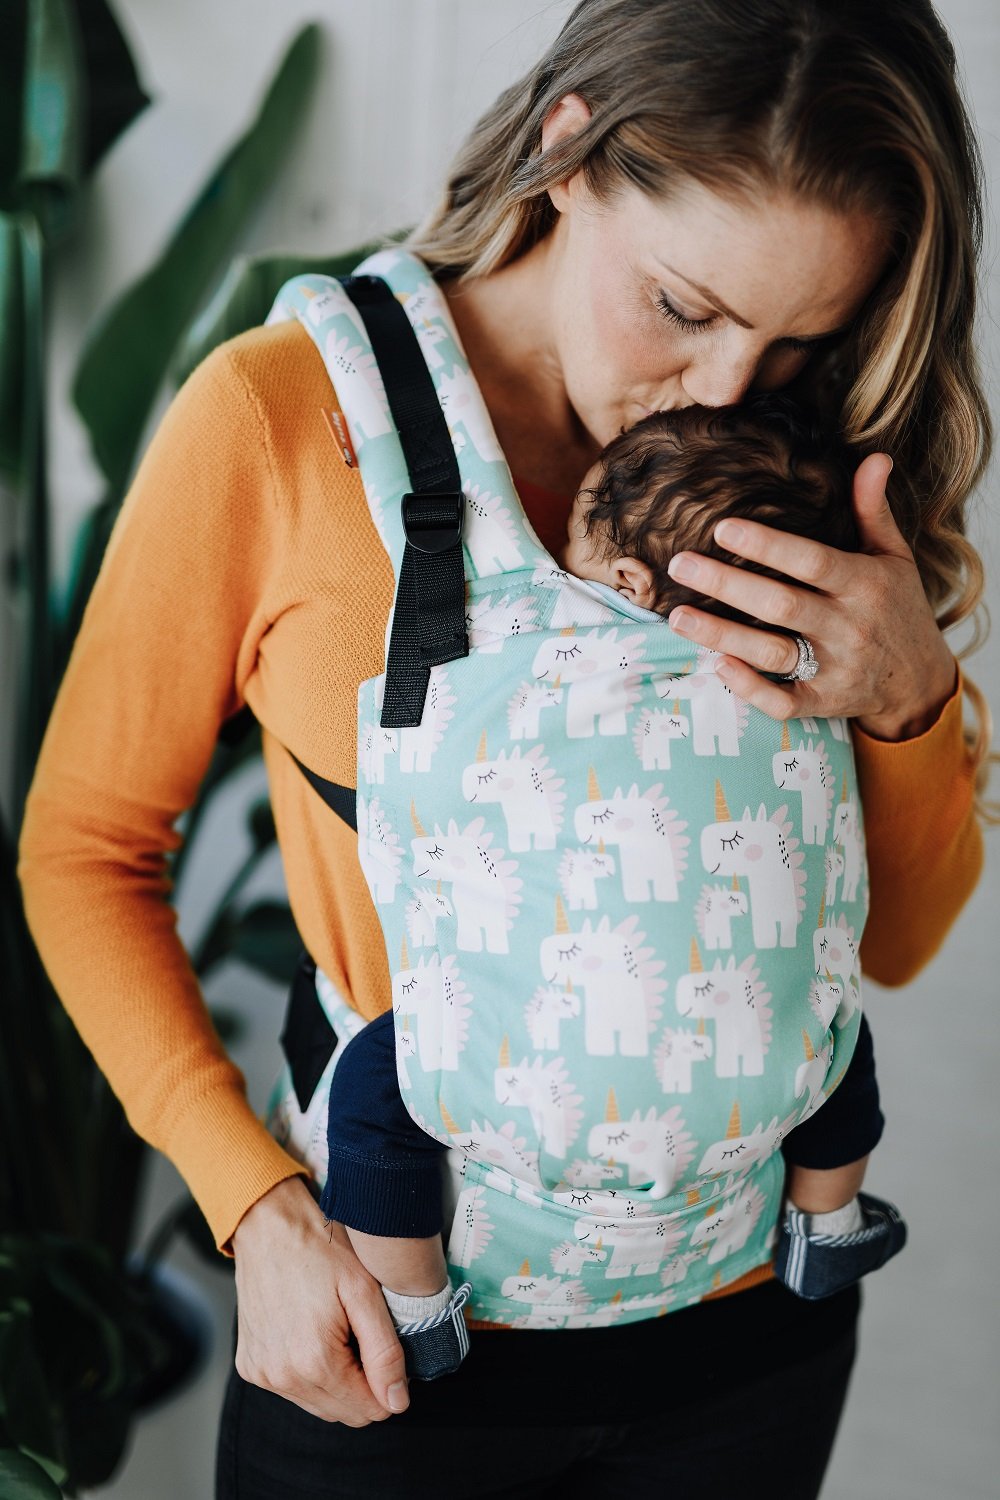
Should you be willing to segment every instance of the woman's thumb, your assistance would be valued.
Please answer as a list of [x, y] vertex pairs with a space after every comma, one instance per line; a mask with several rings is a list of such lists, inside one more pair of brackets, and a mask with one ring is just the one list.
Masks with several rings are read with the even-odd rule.
[[886, 497], [886, 485], [894, 463], [891, 457], [884, 453], [867, 455], [855, 473], [853, 484], [853, 506], [859, 533], [860, 551], [871, 554], [887, 554], [910, 558], [912, 554], [899, 530]]

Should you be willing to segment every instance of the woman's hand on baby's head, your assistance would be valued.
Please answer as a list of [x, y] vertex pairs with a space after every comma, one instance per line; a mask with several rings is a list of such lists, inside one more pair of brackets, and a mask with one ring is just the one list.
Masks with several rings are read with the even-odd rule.
[[[676, 632], [724, 656], [715, 669], [733, 693], [778, 720], [808, 716], [850, 716], [876, 738], [904, 739], [928, 727], [955, 686], [956, 662], [936, 624], [911, 551], [895, 523], [884, 492], [892, 464], [886, 454], [866, 457], [854, 476], [853, 501], [860, 537], [860, 551], [846, 552], [748, 520], [719, 522], [714, 537], [728, 551], [761, 563], [783, 575], [785, 582], [694, 553], [679, 553], [669, 563], [670, 576], [749, 615], [793, 634], [774, 633], [686, 606], [673, 610], [668, 621]], [[820, 668], [812, 681], [774, 682], [761, 674], [788, 674], [799, 657], [793, 635], [809, 640]]]

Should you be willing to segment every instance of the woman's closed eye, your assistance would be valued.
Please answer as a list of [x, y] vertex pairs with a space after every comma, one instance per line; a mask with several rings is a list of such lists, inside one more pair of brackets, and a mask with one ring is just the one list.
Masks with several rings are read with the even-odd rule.
[[[708, 331], [720, 321], [720, 315], [716, 314], [700, 319], [691, 318], [680, 311], [661, 288], [657, 293], [656, 301], [661, 314], [669, 321], [686, 332], [693, 333]], [[775, 341], [777, 345], [802, 353], [813, 353], [819, 345], [831, 342], [840, 335], [835, 333], [824, 337], [811, 340], [798, 339], [788, 336]]]

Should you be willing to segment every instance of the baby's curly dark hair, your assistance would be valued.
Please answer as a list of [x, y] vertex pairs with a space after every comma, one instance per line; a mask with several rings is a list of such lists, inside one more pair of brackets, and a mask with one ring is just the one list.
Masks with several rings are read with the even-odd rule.
[[738, 405], [712, 408], [698, 405], [652, 414], [612, 441], [600, 456], [601, 476], [597, 484], [582, 492], [593, 497], [583, 521], [592, 546], [605, 561], [628, 555], [645, 562], [653, 572], [657, 611], [665, 615], [677, 605], [691, 604], [715, 614], [744, 621], [750, 618], [731, 606], [675, 582], [665, 570], [672, 555], [687, 549], [769, 576], [782, 577], [766, 566], [729, 553], [713, 539], [714, 526], [724, 518], [747, 518], [845, 550], [857, 550], [859, 540], [851, 504], [852, 475], [860, 459], [789, 397], [763, 392]]

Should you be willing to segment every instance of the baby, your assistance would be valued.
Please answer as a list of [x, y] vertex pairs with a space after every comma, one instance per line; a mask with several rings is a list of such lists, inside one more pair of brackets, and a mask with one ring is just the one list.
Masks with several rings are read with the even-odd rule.
[[[723, 517], [746, 517], [847, 550], [858, 546], [850, 500], [853, 464], [845, 448], [819, 434], [787, 398], [764, 394], [729, 408], [692, 407], [652, 415], [611, 442], [588, 473], [573, 503], [557, 563], [643, 620], [685, 604], [746, 621], [739, 611], [673, 581], [666, 568], [675, 552], [690, 550], [768, 574], [768, 569], [725, 552], [714, 540], [713, 529]], [[346, 1044], [333, 1075], [328, 1112], [329, 1175], [320, 1203], [325, 1215], [344, 1224], [359, 1259], [380, 1282], [405, 1353], [408, 1374], [428, 1380], [457, 1369], [469, 1346], [461, 1310], [471, 1288], [450, 1284], [442, 1239], [440, 1155], [447, 1148], [416, 1126], [401, 1099], [397, 1079], [392, 1011], [379, 1016]], [[812, 1299], [831, 1295], [882, 1264], [905, 1244], [906, 1228], [894, 1206], [860, 1191], [869, 1153], [883, 1132], [870, 1032], [863, 1016], [855, 1052], [842, 1080], [821, 1108], [785, 1137], [786, 1214], [775, 1263], [776, 1273], [795, 1294]]]

